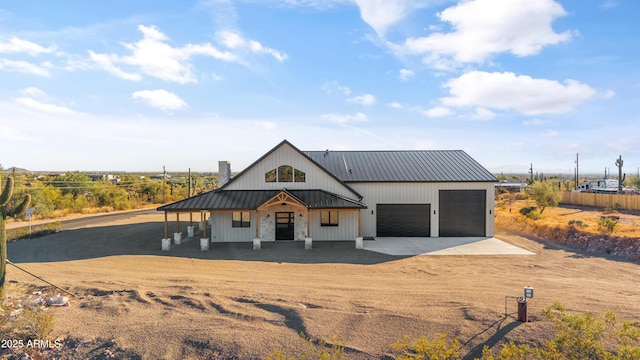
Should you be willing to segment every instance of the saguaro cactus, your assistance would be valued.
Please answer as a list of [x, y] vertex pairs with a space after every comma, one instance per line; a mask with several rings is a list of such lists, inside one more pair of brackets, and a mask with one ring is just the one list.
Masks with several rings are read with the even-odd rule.
[[7, 217], [17, 217], [23, 214], [29, 206], [31, 199], [31, 195], [27, 194], [21, 203], [14, 209], [7, 208], [7, 206], [12, 197], [14, 185], [14, 181], [13, 177], [9, 177], [0, 196], [0, 302], [4, 301], [5, 284], [6, 274], [7, 248], [6, 223]]

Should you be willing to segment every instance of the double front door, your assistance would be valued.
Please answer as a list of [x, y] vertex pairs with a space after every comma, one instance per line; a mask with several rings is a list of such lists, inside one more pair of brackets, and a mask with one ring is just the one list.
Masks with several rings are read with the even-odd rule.
[[294, 212], [276, 212], [276, 240], [294, 240]]

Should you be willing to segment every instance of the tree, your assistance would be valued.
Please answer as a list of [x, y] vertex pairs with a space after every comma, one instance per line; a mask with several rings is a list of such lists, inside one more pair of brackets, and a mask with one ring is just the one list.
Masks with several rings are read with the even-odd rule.
[[530, 188], [537, 205], [540, 209], [540, 213], [542, 214], [546, 207], [553, 207], [557, 206], [559, 202], [561, 197], [561, 193], [556, 183], [545, 181], [537, 181], [532, 184]]

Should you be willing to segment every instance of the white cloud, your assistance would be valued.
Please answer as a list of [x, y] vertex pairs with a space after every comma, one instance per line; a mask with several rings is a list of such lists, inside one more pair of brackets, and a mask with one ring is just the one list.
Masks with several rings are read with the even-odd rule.
[[118, 57], [115, 55], [101, 54], [97, 54], [90, 50], [89, 51], [89, 55], [92, 60], [101, 68], [106, 71], [112, 73], [117, 76], [123, 79], [135, 81], [138, 81], [142, 80], [142, 76], [137, 73], [129, 73], [122, 70], [113, 64], [118, 61]]
[[344, 85], [339, 84], [337, 81], [329, 81], [331, 82], [326, 82], [319, 88], [329, 95], [336, 93], [340, 93], [346, 96], [350, 95], [351, 91], [349, 87]]
[[556, 44], [570, 40], [572, 36], [571, 32], [556, 33], [551, 26], [553, 20], [567, 14], [562, 5], [552, 0], [512, 0], [508, 1], [496, 0], [472, 0], [461, 2], [438, 13], [439, 20], [450, 24], [453, 30], [449, 32], [435, 32], [425, 37], [407, 39], [403, 45], [388, 44], [397, 52], [404, 54], [423, 54], [425, 63], [440, 69], [451, 68], [453, 64], [482, 62], [496, 54], [507, 52], [520, 57], [534, 55], [540, 52], [544, 46]]
[[54, 51], [56, 47], [44, 47], [38, 44], [34, 43], [30, 41], [20, 39], [16, 37], [12, 37], [7, 41], [2, 41], [0, 38], [0, 53], [27, 53], [32, 56], [36, 56], [45, 53], [50, 53]]
[[362, 20], [372, 27], [380, 37], [384, 36], [389, 27], [402, 20], [411, 12], [417, 8], [426, 6], [429, 1], [411, 0], [353, 0], [359, 8]]
[[523, 75], [516, 75], [510, 72], [501, 73], [497, 72], [491, 73], [479, 71], [473, 71], [464, 74], [445, 83], [444, 87], [449, 88], [450, 96], [440, 99], [443, 106], [458, 107], [476, 106], [489, 109], [506, 110], [515, 110], [526, 115], [553, 114], [565, 113], [573, 110], [576, 105], [593, 98], [599, 94], [593, 88], [574, 80], [566, 80], [562, 83], [553, 80], [543, 79], [538, 79]]
[[226, 30], [224, 31], [220, 31], [216, 33], [216, 37], [221, 44], [231, 49], [238, 50], [247, 50], [256, 54], [265, 54], [270, 55], [280, 62], [282, 62], [286, 60], [288, 56], [282, 52], [265, 46], [257, 41], [244, 39], [241, 35], [236, 32]]
[[375, 96], [367, 93], [368, 94], [359, 95], [352, 98], [347, 99], [347, 101], [365, 106], [369, 106], [375, 104], [376, 100]]
[[394, 102], [396, 101], [388, 103], [385, 105], [390, 108], [397, 109], [402, 109], [403, 107], [403, 105], [398, 102]]
[[401, 80], [405, 81], [409, 79], [415, 75], [414, 71], [406, 69], [401, 69], [399, 72], [399, 76]]
[[330, 113], [321, 115], [322, 118], [329, 121], [341, 124], [346, 124], [346, 123], [355, 121], [358, 122], [364, 122], [368, 119], [366, 115], [360, 112], [353, 115], [339, 114]]
[[452, 110], [446, 107], [438, 106], [425, 110], [421, 112], [426, 116], [430, 118], [437, 118], [449, 116], [453, 115], [454, 113]]
[[0, 59], [0, 70], [3, 70], [11, 72], [17, 72], [36, 75], [45, 77], [49, 77], [50, 75], [49, 71], [45, 68], [25, 61], [19, 60]]
[[143, 39], [135, 43], [121, 43], [125, 48], [131, 51], [131, 56], [120, 56], [116, 54], [99, 54], [89, 50], [90, 58], [103, 69], [124, 79], [137, 81], [141, 79], [141, 75], [136, 72], [122, 70], [119, 66], [128, 66], [147, 75], [167, 81], [182, 83], [196, 83], [197, 79], [193, 72], [193, 66], [190, 61], [192, 57], [198, 55], [211, 57], [224, 61], [236, 61], [238, 57], [226, 51], [221, 51], [209, 43], [195, 44], [188, 44], [183, 47], [173, 47], [167, 43], [168, 37], [153, 26], [138, 25], [138, 29], [143, 35]]
[[28, 87], [21, 90], [21, 92], [22, 94], [32, 96], [45, 96], [46, 94], [44, 91], [35, 87]]
[[606, 0], [601, 3], [601, 8], [607, 10], [615, 7], [618, 6], [618, 1], [612, 0]]
[[475, 120], [489, 120], [495, 117], [496, 115], [495, 113], [485, 108], [479, 107], [477, 107], [472, 115], [471, 113], [471, 118]]
[[132, 99], [137, 100], [141, 100], [145, 102], [149, 105], [156, 108], [167, 111], [170, 110], [178, 110], [187, 107], [187, 103], [183, 101], [180, 97], [173, 93], [163, 89], [158, 89], [156, 90], [146, 90], [134, 92], [132, 95]]
[[28, 108], [37, 110], [43, 112], [55, 114], [79, 114], [73, 110], [66, 107], [52, 104], [43, 103], [31, 98], [25, 97], [15, 99], [15, 102]]
[[542, 137], [551, 138], [557, 137], [561, 134], [557, 131], [553, 130], [549, 130], [543, 134]]

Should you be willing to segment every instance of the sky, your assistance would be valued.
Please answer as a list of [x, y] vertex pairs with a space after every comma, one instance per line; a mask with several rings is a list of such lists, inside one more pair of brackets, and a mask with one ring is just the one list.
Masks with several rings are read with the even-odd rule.
[[247, 0], [172, 1], [168, 0], [54, 1], [4, 0], [0, 6], [0, 165], [38, 171], [163, 171], [217, 171], [219, 160], [231, 161], [232, 171], [240, 171], [286, 138], [301, 150], [421, 150], [462, 149], [495, 174], [527, 173], [529, 169], [547, 174], [573, 174], [578, 153], [580, 172], [617, 174], [615, 160], [622, 155], [625, 173], [635, 174], [640, 168], [640, 29], [637, 23], [640, 1], [634, 0]]

